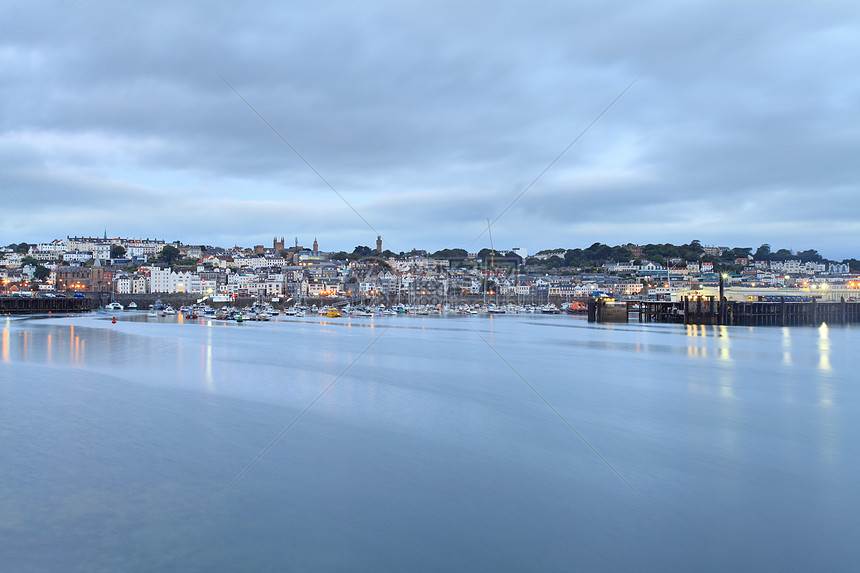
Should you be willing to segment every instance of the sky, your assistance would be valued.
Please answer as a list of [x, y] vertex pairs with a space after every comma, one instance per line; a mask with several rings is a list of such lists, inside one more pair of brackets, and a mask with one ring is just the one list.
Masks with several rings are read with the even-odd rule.
[[687, 243], [695, 239], [706, 245], [815, 249], [831, 260], [860, 256], [860, 4], [856, 0], [807, 2], [653, 0], [649, 2], [324, 1], [232, 3], [207, 0], [128, 2], [4, 0], [0, 14], [0, 244], [48, 241], [69, 236], [149, 237], [220, 246], [271, 244], [274, 236], [308, 246], [317, 238], [322, 250], [351, 250], [358, 245], [373, 246], [378, 233], [391, 251], [489, 248], [488, 218], [495, 249], [583, 248], [593, 243]]

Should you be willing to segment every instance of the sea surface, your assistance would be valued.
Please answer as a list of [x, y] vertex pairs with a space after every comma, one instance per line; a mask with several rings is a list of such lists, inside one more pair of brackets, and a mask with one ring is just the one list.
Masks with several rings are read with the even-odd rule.
[[860, 331], [855, 327], [725, 327], [640, 324], [593, 325], [578, 317], [530, 315], [479, 317], [282, 318], [267, 323], [233, 323], [120, 313], [116, 325], [105, 315], [0, 319], [0, 571], [85, 571], [857, 571], [860, 561]]

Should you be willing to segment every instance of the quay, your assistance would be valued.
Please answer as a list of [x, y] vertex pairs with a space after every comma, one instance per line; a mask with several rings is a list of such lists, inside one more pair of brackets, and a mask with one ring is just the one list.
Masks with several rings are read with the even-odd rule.
[[715, 296], [703, 297], [684, 297], [679, 301], [633, 301], [611, 302], [600, 300], [590, 301], [588, 305], [588, 322], [628, 322], [632, 314], [641, 322], [671, 323], [705, 325], [770, 326], [820, 326], [823, 322], [831, 325], [860, 323], [860, 301], [819, 301], [815, 298], [799, 301], [780, 297], [776, 300], [760, 301], [729, 301], [724, 298], [721, 304]]
[[88, 312], [93, 308], [91, 299], [84, 297], [34, 297], [0, 296], [0, 314], [4, 315], [9, 314], [72, 313]]

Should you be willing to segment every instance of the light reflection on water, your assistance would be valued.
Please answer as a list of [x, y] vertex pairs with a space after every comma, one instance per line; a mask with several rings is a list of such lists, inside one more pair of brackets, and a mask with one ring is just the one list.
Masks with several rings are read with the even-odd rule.
[[[109, 321], [93, 318], [6, 321], [3, 327], [0, 398], [0, 497], [3, 504], [1, 563], [15, 570], [56, 570], [73, 554], [84, 569], [152, 569], [152, 554], [169, 570], [269, 570], [289, 561], [298, 570], [510, 570], [635, 569], [640, 570], [849, 569], [860, 556], [845, 532], [858, 528], [860, 463], [856, 458], [860, 413], [853, 361], [856, 333], [848, 328], [749, 328], [629, 324], [605, 328], [567, 317], [474, 319], [286, 320], [241, 325], [174, 319]], [[584, 438], [639, 492], [634, 495], [580, 438]], [[522, 375], [578, 433], [573, 433], [517, 376]], [[258, 461], [228, 494], [223, 487], [257, 457]], [[272, 441], [316, 398], [318, 402], [280, 439]], [[502, 362], [471, 329], [478, 330], [509, 363]], [[386, 335], [350, 367], [381, 329]]]

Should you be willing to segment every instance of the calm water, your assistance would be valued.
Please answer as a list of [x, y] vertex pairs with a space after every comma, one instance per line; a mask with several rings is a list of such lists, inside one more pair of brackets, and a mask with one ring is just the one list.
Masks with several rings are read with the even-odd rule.
[[534, 315], [454, 318], [292, 319], [240, 325], [124, 316], [113, 326], [105, 316], [0, 320], [0, 571], [560, 571], [583, 570], [691, 571], [855, 571], [860, 560], [860, 404], [856, 356], [860, 335], [856, 328], [730, 328], [635, 324], [594, 327], [575, 317]]

